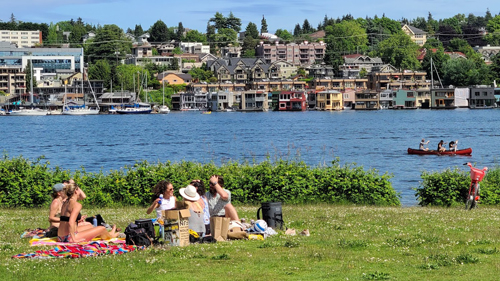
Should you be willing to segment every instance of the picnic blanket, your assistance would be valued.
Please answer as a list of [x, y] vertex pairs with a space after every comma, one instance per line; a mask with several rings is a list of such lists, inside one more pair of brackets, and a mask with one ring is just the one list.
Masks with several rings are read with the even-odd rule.
[[49, 259], [53, 258], [71, 258], [92, 257], [106, 255], [116, 255], [131, 252], [140, 249], [144, 249], [144, 247], [140, 247], [133, 245], [127, 245], [123, 244], [117, 245], [109, 245], [108, 243], [95, 241], [84, 245], [74, 244], [72, 245], [68, 243], [65, 245], [56, 246], [53, 250], [40, 250], [33, 253], [22, 253], [11, 257], [16, 259], [27, 258]]
[[[41, 246], [62, 245], [86, 245], [90, 243], [88, 242], [68, 243], [62, 242], [58, 242], [58, 241], [57, 237], [52, 237], [50, 238], [34, 238], [29, 241], [30, 245], [33, 246]], [[94, 238], [91, 242], [102, 242], [120, 244], [125, 244], [125, 239], [123, 238], [113, 238], [108, 240], [104, 240], [100, 238]]]

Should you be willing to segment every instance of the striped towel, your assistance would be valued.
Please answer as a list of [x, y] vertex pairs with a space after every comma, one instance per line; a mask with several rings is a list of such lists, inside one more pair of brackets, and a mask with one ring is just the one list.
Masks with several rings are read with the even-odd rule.
[[91, 241], [74, 243], [70, 243], [58, 242], [58, 241], [57, 237], [52, 237], [50, 238], [34, 238], [29, 241], [30, 245], [33, 246], [39, 246], [66, 245], [86, 245], [92, 242], [106, 242], [118, 244], [125, 244], [125, 239], [123, 238], [114, 238], [107, 240], [103, 240], [100, 238], [95, 238]]
[[22, 253], [11, 257], [16, 259], [27, 258], [47, 259], [56, 258], [71, 258], [92, 257], [106, 255], [116, 255], [130, 252], [141, 249], [144, 249], [144, 247], [139, 247], [132, 245], [127, 245], [123, 244], [119, 245], [109, 245], [108, 243], [95, 241], [85, 244], [87, 245], [77, 245], [79, 244], [67, 245], [69, 244], [58, 246], [51, 250], [41, 250], [31, 253]]

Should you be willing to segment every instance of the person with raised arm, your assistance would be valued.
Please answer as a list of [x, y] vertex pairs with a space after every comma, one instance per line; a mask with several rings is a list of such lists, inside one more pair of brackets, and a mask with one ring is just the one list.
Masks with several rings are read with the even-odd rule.
[[224, 181], [222, 176], [216, 175], [210, 176], [209, 190], [206, 194], [207, 199], [209, 207], [210, 214], [211, 218], [213, 216], [227, 217], [233, 220], [240, 222], [237, 212], [233, 205], [231, 203], [231, 195], [230, 191], [224, 188]]
[[64, 190], [67, 198], [64, 202], [61, 209], [60, 223], [57, 236], [59, 242], [68, 242], [72, 243], [90, 241], [95, 237], [99, 237], [105, 240], [118, 237], [119, 233], [116, 232], [116, 226], [113, 226], [111, 231], [109, 233], [104, 226], [100, 226], [94, 227], [80, 231], [77, 229], [80, 213], [82, 206], [78, 201], [81, 196], [81, 190], [76, 184], [69, 184], [64, 186]]

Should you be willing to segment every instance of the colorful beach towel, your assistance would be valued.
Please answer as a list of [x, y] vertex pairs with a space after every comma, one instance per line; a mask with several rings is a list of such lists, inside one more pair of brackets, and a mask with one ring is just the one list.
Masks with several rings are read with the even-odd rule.
[[27, 229], [21, 234], [21, 238], [38, 238], [43, 237], [45, 236], [46, 230], [41, 228], [37, 228], [35, 229]]
[[101, 242], [119, 244], [125, 244], [125, 239], [123, 238], [115, 238], [107, 240], [103, 240], [100, 238], [95, 238], [91, 241], [89, 242], [67, 243], [62, 242], [58, 242], [57, 237], [53, 237], [51, 238], [34, 238], [29, 241], [30, 245], [33, 246], [41, 246], [62, 245], [86, 245], [92, 242]]
[[65, 245], [57, 246], [51, 250], [40, 250], [33, 253], [22, 253], [14, 256], [11, 258], [36, 258], [40, 259], [61, 258], [71, 258], [92, 257], [106, 255], [116, 255], [131, 252], [139, 249], [143, 249], [145, 247], [139, 247], [132, 245], [127, 245], [123, 244], [119, 245], [110, 245], [104, 242], [91, 242], [86, 245]]

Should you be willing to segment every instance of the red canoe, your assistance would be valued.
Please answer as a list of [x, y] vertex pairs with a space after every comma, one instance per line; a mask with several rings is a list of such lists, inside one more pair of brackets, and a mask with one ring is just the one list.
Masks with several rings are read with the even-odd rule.
[[417, 149], [408, 148], [408, 154], [428, 155], [465, 155], [470, 156], [472, 152], [472, 149], [470, 148], [463, 149], [455, 151], [449, 151], [439, 152], [435, 150], [430, 150], [426, 151]]

